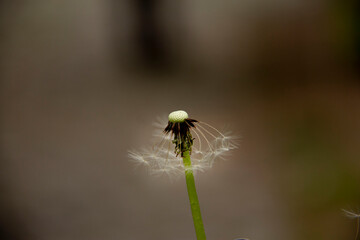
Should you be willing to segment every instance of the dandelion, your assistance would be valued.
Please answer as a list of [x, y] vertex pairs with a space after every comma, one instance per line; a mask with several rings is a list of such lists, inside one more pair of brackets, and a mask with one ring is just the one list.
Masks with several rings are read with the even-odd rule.
[[207, 123], [189, 118], [185, 111], [176, 111], [169, 114], [168, 124], [160, 119], [155, 124], [157, 130], [154, 134], [155, 140], [155, 144], [151, 147], [145, 148], [140, 151], [129, 151], [129, 156], [137, 165], [143, 165], [148, 168], [149, 172], [153, 174], [161, 174], [165, 173], [171, 176], [183, 174], [186, 167], [183, 163], [182, 158], [185, 151], [188, 150], [191, 156], [192, 168], [193, 172], [203, 172], [212, 167], [216, 159], [224, 159], [232, 149], [237, 148], [237, 142], [235, 137], [227, 133], [223, 133]]
[[[194, 176], [194, 172], [201, 172], [213, 166], [214, 160], [219, 158], [223, 158], [231, 149], [237, 148], [235, 138], [227, 134], [222, 133], [214, 127], [207, 123], [190, 118], [185, 111], [179, 110], [169, 114], [168, 119], [168, 123], [161, 133], [156, 132], [155, 137], [160, 139], [153, 147], [145, 149], [141, 151], [129, 151], [129, 157], [138, 164], [145, 165], [152, 173], [159, 174], [176, 174], [185, 173], [186, 182], [197, 239], [200, 240], [206, 239], [204, 228], [201, 216], [200, 208], [195, 186]], [[157, 126], [163, 127], [166, 125], [157, 124]]]

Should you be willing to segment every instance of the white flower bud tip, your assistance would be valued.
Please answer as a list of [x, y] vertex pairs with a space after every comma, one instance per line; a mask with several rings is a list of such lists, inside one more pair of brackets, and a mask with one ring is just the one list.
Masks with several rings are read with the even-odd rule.
[[181, 110], [177, 110], [179, 111], [175, 111], [170, 113], [168, 118], [170, 122], [174, 123], [183, 122], [188, 118], [188, 115], [185, 111]]

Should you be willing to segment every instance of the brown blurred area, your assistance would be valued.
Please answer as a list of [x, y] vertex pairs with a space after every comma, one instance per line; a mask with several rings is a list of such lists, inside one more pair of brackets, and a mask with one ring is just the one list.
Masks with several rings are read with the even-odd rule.
[[80, 0], [67, 1], [51, 0], [0, 0], [0, 157], [0, 240], [56, 240], [169, 239], [178, 240], [195, 238], [184, 180], [149, 176], [144, 169], [135, 167], [127, 157], [127, 150], [140, 148], [151, 142], [152, 122], [174, 110], [183, 109], [193, 118], [208, 122], [219, 128], [226, 126], [242, 138], [240, 146], [227, 161], [217, 161], [212, 170], [195, 176], [208, 239], [233, 239], [243, 237], [253, 240], [354, 239], [356, 222], [343, 216], [341, 209], [355, 210], [360, 208], [360, 98], [359, 59], [360, 55], [359, 4], [356, 0], [282, 1], [171, 1], [149, 0], [120, 1]]

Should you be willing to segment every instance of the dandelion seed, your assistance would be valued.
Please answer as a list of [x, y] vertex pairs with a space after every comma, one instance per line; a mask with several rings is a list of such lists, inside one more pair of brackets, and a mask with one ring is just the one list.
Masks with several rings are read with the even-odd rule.
[[350, 211], [343, 209], [342, 210], [345, 215], [346, 216], [350, 218], [360, 218], [360, 214], [357, 214], [351, 211]]
[[352, 212], [354, 211], [350, 211], [343, 209], [342, 210], [345, 215], [346, 216], [350, 218], [356, 219], [356, 224], [357, 226], [356, 231], [355, 240], [360, 240], [359, 229], [360, 231], [360, 214], [358, 213]]

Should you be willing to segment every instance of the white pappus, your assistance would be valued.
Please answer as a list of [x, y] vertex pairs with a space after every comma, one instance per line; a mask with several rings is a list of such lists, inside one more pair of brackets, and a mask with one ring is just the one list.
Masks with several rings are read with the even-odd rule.
[[154, 135], [156, 142], [152, 147], [145, 148], [140, 151], [129, 151], [129, 156], [135, 163], [143, 165], [147, 167], [151, 173], [158, 174], [166, 173], [167, 174], [180, 174], [184, 172], [184, 166], [182, 158], [183, 151], [189, 151], [191, 155], [191, 163], [194, 172], [201, 172], [213, 166], [214, 161], [224, 157], [231, 150], [237, 148], [237, 137], [231, 135], [227, 133], [223, 133], [209, 124], [204, 122], [189, 118], [185, 111], [179, 110], [169, 114], [167, 125], [165, 121], [156, 123], [157, 130]]

